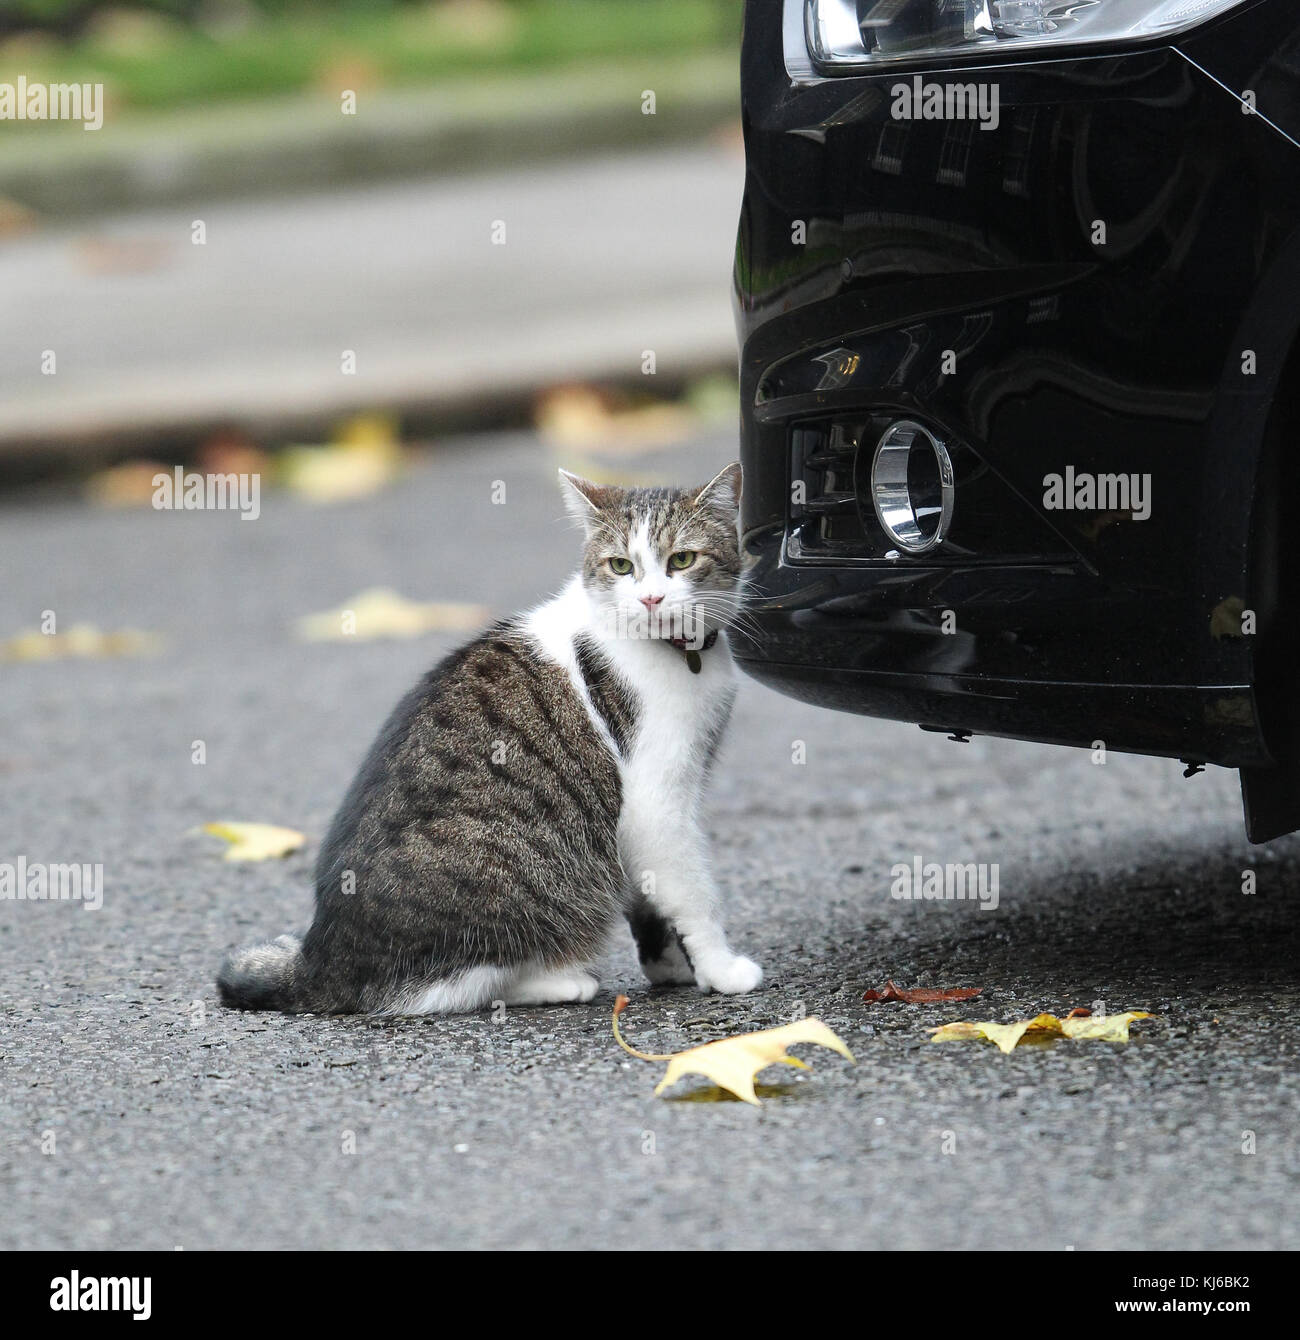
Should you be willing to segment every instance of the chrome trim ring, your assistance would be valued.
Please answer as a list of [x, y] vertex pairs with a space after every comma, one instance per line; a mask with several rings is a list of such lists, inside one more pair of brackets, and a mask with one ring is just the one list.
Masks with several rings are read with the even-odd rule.
[[954, 474], [951, 459], [944, 444], [921, 424], [910, 420], [898, 420], [889, 427], [876, 445], [870, 472], [870, 490], [876, 516], [889, 538], [905, 553], [915, 555], [931, 551], [943, 542], [950, 528], [955, 500]]

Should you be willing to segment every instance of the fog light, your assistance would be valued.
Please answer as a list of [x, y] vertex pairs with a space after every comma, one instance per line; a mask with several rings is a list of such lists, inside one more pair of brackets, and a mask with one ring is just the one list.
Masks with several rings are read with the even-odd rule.
[[876, 516], [889, 537], [907, 554], [926, 553], [944, 541], [951, 523], [955, 495], [952, 463], [944, 444], [917, 422], [901, 420], [892, 424], [877, 443], [871, 467], [870, 486]]

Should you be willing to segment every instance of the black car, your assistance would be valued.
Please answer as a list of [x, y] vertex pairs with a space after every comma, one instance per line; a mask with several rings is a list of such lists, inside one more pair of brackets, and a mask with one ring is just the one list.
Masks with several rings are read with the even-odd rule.
[[818, 704], [907, 721], [963, 738], [977, 732], [1240, 768], [1249, 838], [1259, 842], [1300, 827], [1300, 676], [1297, 672], [1300, 470], [1300, 5], [1288, 0], [753, 0], [746, 7], [741, 83], [747, 172], [734, 275], [741, 354], [743, 540], [754, 561], [756, 638], [736, 649], [745, 670], [779, 690]]

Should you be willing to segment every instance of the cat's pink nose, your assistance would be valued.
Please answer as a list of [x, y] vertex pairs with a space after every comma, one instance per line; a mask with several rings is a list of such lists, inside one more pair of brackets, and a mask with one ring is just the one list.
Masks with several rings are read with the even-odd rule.
[[652, 610], [663, 601], [664, 597], [661, 595], [645, 596], [640, 597], [640, 601], [645, 605], [648, 610]]

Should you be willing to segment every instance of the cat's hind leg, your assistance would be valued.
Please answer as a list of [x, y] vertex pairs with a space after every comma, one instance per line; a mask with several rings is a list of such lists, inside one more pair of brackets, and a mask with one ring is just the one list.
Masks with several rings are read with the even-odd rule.
[[526, 1006], [590, 1001], [596, 993], [599, 984], [596, 977], [579, 964], [560, 968], [546, 968], [539, 964], [528, 964], [517, 970], [515, 976], [505, 987], [502, 997], [507, 1005]]
[[440, 978], [420, 983], [406, 989], [389, 1005], [377, 1012], [387, 1015], [408, 1016], [464, 1013], [477, 1011], [489, 1007], [496, 1000], [503, 998], [506, 986], [514, 979], [515, 970], [505, 967], [483, 966], [468, 969]]
[[598, 988], [598, 980], [579, 964], [553, 969], [534, 962], [517, 967], [476, 967], [408, 989], [396, 1002], [380, 1012], [391, 1015], [406, 1016], [473, 1012], [493, 1006], [499, 1001], [517, 1006], [591, 1001]]

